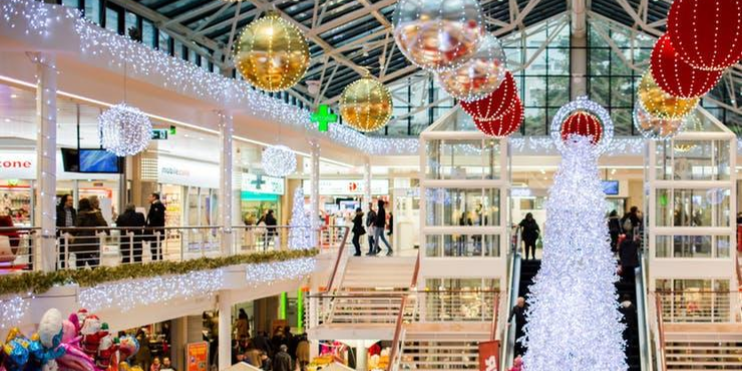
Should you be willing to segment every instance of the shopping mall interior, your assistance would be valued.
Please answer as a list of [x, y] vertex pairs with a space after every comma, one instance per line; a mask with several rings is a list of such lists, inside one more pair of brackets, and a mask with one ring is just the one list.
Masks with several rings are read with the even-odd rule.
[[0, 371], [273, 371], [362, 370], [601, 371], [742, 370], [742, 291], [740, 189], [742, 106], [742, 0], [2, 0], [0, 13]]

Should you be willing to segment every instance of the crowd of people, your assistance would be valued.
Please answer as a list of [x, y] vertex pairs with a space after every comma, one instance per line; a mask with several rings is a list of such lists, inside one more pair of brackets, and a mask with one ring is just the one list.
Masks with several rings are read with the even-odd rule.
[[277, 329], [271, 338], [266, 331], [257, 331], [255, 336], [251, 338], [240, 332], [240, 322], [244, 313], [241, 311], [237, 326], [239, 338], [235, 340], [232, 351], [233, 357], [232, 364], [242, 362], [266, 371], [292, 371], [296, 370], [305, 371], [310, 361], [310, 347], [306, 332], [300, 336], [292, 334], [289, 326]]
[[[352, 235], [353, 233], [352, 241], [355, 251], [354, 256], [362, 256], [361, 241], [361, 237], [368, 234], [368, 249], [367, 256], [376, 256], [381, 253], [381, 249], [380, 245], [382, 241], [387, 249], [386, 256], [392, 256], [393, 250], [386, 237], [387, 233], [390, 237], [393, 233], [393, 217], [391, 213], [387, 216], [386, 207], [387, 203], [382, 200], [378, 200], [377, 207], [375, 211], [371, 202], [368, 206], [368, 212], [364, 215], [362, 208], [357, 208], [353, 220]], [[386, 229], [389, 226], [388, 234]]]
[[[95, 195], [78, 200], [78, 209], [74, 208], [72, 195], [62, 195], [57, 208], [56, 225], [58, 229], [58, 236], [66, 236], [60, 246], [59, 266], [64, 269], [69, 259], [69, 253], [75, 253], [74, 268], [84, 267], [86, 264], [92, 268], [99, 266], [101, 249], [99, 233], [109, 233], [109, 225], [101, 211], [99, 198]], [[153, 261], [162, 260], [162, 253], [158, 241], [164, 233], [166, 206], [161, 202], [159, 193], [153, 193], [147, 198], [150, 205], [146, 218], [142, 213], [137, 212], [135, 204], [127, 204], [123, 212], [115, 218], [115, 225], [122, 228], [121, 233], [123, 239], [125, 235], [131, 235], [131, 241], [123, 240], [121, 244], [122, 263], [141, 262], [143, 253], [142, 248], [143, 242], [148, 241]]]

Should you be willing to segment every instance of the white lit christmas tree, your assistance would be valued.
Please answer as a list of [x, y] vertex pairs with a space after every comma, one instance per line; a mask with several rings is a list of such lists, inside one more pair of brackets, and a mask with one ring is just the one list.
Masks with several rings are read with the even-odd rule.
[[605, 215], [605, 196], [602, 189], [597, 163], [598, 153], [588, 137], [571, 135], [562, 150], [563, 158], [556, 175], [546, 203], [547, 219], [545, 224], [542, 266], [530, 289], [527, 314], [528, 322], [525, 328], [527, 351], [524, 357], [524, 370], [529, 371], [627, 371], [622, 333], [624, 328], [618, 308], [617, 293], [614, 284], [617, 280], [616, 263], [611, 253]]
[[311, 228], [311, 221], [304, 208], [304, 195], [303, 188], [300, 186], [295, 189], [293, 203], [292, 216], [290, 222], [289, 240], [288, 243], [289, 248], [297, 250], [302, 249], [311, 249], [313, 246]]

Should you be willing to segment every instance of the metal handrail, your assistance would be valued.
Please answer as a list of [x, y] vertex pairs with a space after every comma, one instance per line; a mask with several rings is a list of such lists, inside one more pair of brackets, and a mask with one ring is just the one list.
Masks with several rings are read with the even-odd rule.
[[[515, 228], [514, 239], [509, 255], [513, 258], [509, 261], [508, 274], [508, 278], [510, 294], [508, 302], [507, 310], [510, 310], [516, 303], [518, 297], [520, 282], [520, 249], [522, 246], [522, 237], [520, 233], [520, 227]], [[501, 366], [504, 371], [513, 363], [513, 352], [509, 349], [512, 341], [513, 348], [515, 344], [514, 332], [510, 331], [510, 326], [505, 325], [503, 330], [502, 345], [502, 361]]]
[[662, 305], [661, 300], [662, 300], [660, 295], [655, 295], [655, 301], [657, 316], [657, 322], [659, 345], [659, 353], [658, 360], [660, 364], [661, 371], [666, 371], [666, 357], [664, 325], [664, 321], [662, 317]]
[[493, 312], [492, 320], [491, 324], [490, 341], [492, 341], [496, 340], [499, 312], [499, 295], [494, 295]]
[[[398, 363], [401, 361], [402, 347], [401, 341], [402, 336], [404, 315], [406, 308], [407, 300], [408, 296], [403, 296], [397, 316], [389, 361], [387, 370], [391, 371], [398, 367]], [[418, 253], [410, 285], [410, 289], [415, 290], [417, 285], [418, 278], [421, 260], [421, 250], [418, 250]]]
[[335, 279], [345, 248], [350, 228], [346, 226], [342, 227], [338, 227], [345, 229], [345, 232], [342, 239], [333, 268], [332, 272], [329, 278], [327, 286], [319, 292], [322, 293], [327, 292], [331, 289]]

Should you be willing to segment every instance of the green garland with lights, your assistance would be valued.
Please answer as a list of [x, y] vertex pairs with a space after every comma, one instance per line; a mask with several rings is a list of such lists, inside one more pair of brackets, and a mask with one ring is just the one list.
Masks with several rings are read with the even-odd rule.
[[0, 296], [10, 294], [31, 292], [35, 294], [41, 294], [56, 286], [76, 284], [82, 287], [90, 287], [104, 283], [129, 279], [137, 279], [160, 276], [183, 274], [195, 271], [216, 269], [236, 265], [275, 262], [315, 256], [320, 252], [316, 249], [309, 250], [299, 250], [277, 251], [212, 258], [199, 258], [190, 260], [174, 262], [170, 261], [160, 261], [147, 264], [139, 264], [121, 265], [113, 267], [99, 267], [95, 269], [63, 270], [48, 272], [37, 271], [13, 275], [0, 276]]

